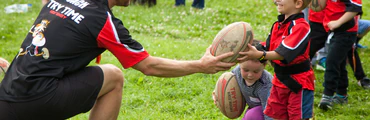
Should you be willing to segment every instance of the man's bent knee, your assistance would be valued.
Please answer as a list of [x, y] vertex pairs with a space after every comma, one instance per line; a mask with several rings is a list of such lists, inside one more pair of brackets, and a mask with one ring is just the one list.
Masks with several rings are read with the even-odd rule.
[[113, 81], [121, 83], [123, 83], [123, 73], [121, 69], [111, 64], [106, 64], [104, 65], [100, 65], [101, 69], [102, 68], [104, 75], [104, 79], [106, 80]]
[[103, 65], [99, 65], [99, 68], [100, 66], [102, 70], [104, 75], [104, 80], [102, 88], [100, 94], [99, 92], [99, 96], [109, 92], [115, 89], [120, 89], [120, 91], [123, 87], [124, 79], [123, 75], [122, 70], [115, 66], [111, 64], [105, 64]]

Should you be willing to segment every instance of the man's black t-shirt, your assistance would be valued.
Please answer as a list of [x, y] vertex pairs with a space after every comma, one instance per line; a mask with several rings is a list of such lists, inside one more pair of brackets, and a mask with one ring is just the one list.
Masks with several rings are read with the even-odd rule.
[[95, 58], [107, 49], [116, 56], [125, 69], [134, 65], [149, 56], [140, 44], [131, 38], [128, 31], [123, 25], [121, 21], [114, 17], [108, 6], [107, 0], [52, 0], [44, 6], [31, 28], [20, 48], [19, 52], [13, 61], [9, 69], [0, 86], [0, 100], [16, 102], [29, 101], [39, 98], [49, 93], [55, 89], [59, 79], [65, 75], [81, 69], [85, 67]]

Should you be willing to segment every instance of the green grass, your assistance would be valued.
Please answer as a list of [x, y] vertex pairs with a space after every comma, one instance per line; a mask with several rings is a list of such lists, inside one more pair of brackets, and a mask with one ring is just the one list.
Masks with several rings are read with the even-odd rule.
[[[233, 1], [206, 0], [206, 6], [204, 10], [195, 10], [190, 7], [192, 0], [187, 0], [186, 7], [173, 8], [174, 0], [158, 0], [158, 5], [151, 8], [140, 6], [131, 6], [126, 8], [120, 7], [114, 7], [113, 10], [115, 16], [122, 20], [124, 24], [130, 31], [133, 38], [140, 42], [151, 55], [181, 60], [193, 60], [198, 59], [204, 54], [205, 50], [211, 43], [215, 35], [225, 26], [233, 22], [240, 21], [251, 23], [256, 39], [265, 40], [272, 24], [275, 21], [278, 14], [271, 0], [231, 0]], [[103, 55], [102, 63], [110, 63], [122, 68], [125, 79], [124, 91], [119, 119], [216, 119], [226, 119], [218, 109], [213, 104], [211, 93], [218, 77], [221, 73], [212, 75], [200, 74], [195, 74], [188, 76], [176, 78], [161, 78], [145, 76], [141, 73], [132, 69], [123, 69], [120, 64], [111, 53], [105, 52]], [[4, 0], [0, 0], [0, 46], [0, 57], [12, 60], [17, 53], [22, 42], [41, 8], [41, 0], [20, 0], [14, 1]], [[315, 71], [316, 75], [315, 106], [315, 118], [319, 120], [325, 119], [332, 120], [348, 120], [369, 119], [370, 111], [369, 92], [356, 85], [356, 81], [350, 69], [348, 69], [350, 78], [349, 95], [349, 104], [335, 107], [335, 110], [325, 112], [317, 108], [323, 89], [322, 85], [323, 79], [323, 72]], [[29, 3], [33, 4], [30, 12], [21, 14], [5, 14], [4, 7], [16, 3]], [[369, 55], [370, 49], [361, 49], [359, 52], [363, 62], [363, 66], [368, 76], [370, 69], [369, 63], [370, 58]], [[370, 8], [364, 6], [370, 6], [370, 1], [363, 0], [364, 19], [370, 20]], [[69, 120], [84, 120], [88, 119], [88, 113], [77, 115]], [[362, 40], [361, 44], [369, 46], [370, 34]], [[267, 66], [267, 69], [272, 72], [271, 66]]]

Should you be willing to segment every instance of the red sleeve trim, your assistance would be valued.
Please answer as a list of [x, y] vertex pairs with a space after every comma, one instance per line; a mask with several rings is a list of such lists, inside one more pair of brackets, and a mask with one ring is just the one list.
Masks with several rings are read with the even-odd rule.
[[357, 6], [362, 6], [362, 1], [360, 0], [349, 0], [351, 3]]
[[149, 55], [145, 49], [144, 51], [144, 48], [137, 50], [139, 49], [134, 49], [129, 46], [130, 45], [125, 44], [120, 41], [120, 37], [118, 36], [116, 28], [112, 20], [111, 16], [108, 12], [108, 17], [105, 24], [97, 37], [98, 47], [100, 47], [108, 49], [119, 61], [124, 68], [127, 68], [131, 67], [149, 56]]

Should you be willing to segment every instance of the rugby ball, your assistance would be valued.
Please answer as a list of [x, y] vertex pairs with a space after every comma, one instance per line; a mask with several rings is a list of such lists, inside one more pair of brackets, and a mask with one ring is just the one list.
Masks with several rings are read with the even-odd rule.
[[218, 33], [213, 40], [211, 49], [210, 51], [213, 56], [217, 56], [226, 53], [230, 52], [234, 52], [234, 55], [230, 57], [226, 58], [221, 61], [226, 62], [237, 62], [237, 58], [239, 57], [239, 52], [247, 50], [248, 44], [252, 42], [253, 36], [252, 28], [249, 23], [243, 22], [236, 22], [231, 24], [230, 24], [225, 27], [220, 31]]
[[311, 9], [316, 12], [323, 11], [321, 10], [325, 9], [327, 0], [312, 0], [310, 5], [310, 9]]
[[0, 57], [0, 76], [4, 76], [9, 66], [9, 62], [5, 59]]
[[246, 103], [244, 98], [241, 92], [238, 84], [234, 74], [230, 72], [224, 72], [219, 78], [216, 84], [214, 92], [215, 92], [216, 104], [220, 111], [227, 117], [231, 119], [234, 119], [240, 117], [244, 110], [246, 106]]

